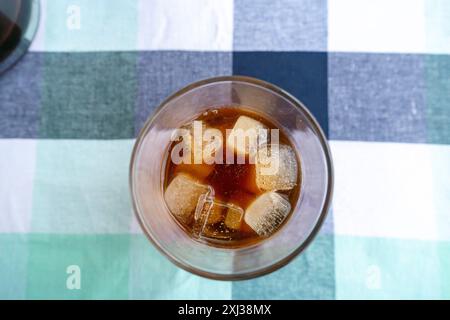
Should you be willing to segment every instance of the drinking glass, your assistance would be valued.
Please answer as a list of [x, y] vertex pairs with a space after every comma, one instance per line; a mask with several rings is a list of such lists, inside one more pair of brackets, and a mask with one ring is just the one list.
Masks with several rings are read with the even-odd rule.
[[[332, 196], [333, 180], [333, 169], [331, 156], [326, 139], [319, 125], [307, 108], [293, 96], [274, 85], [257, 79], [240, 76], [227, 76], [208, 79], [194, 83], [180, 90], [165, 100], [148, 120], [138, 136], [132, 154], [130, 166], [130, 186], [132, 201], [135, 213], [144, 233], [159, 251], [180, 267], [198, 275], [214, 279], [229, 280], [247, 279], [271, 272], [285, 265], [306, 248], [316, 235], [326, 216]], [[226, 248], [215, 247], [195, 240], [178, 225], [165, 203], [163, 186], [167, 156], [173, 130], [195, 119], [207, 109], [229, 107], [243, 107], [270, 119], [287, 134], [300, 158], [301, 178], [300, 195], [291, 215], [284, 225], [271, 236], [255, 244], [246, 247]]]

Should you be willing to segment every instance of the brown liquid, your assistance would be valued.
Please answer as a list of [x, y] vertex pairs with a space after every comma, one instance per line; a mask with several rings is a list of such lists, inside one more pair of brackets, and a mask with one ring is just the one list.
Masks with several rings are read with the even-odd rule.
[[[172, 149], [177, 142], [170, 144], [167, 154], [165, 179], [164, 186], [165, 189], [175, 176], [180, 173], [186, 173], [194, 177], [204, 184], [214, 188], [215, 199], [225, 203], [231, 203], [240, 207], [244, 210], [264, 191], [259, 190], [256, 184], [255, 179], [256, 173], [254, 164], [249, 164], [248, 155], [244, 164], [226, 164], [224, 160], [224, 164], [183, 164], [177, 165], [170, 161], [170, 156]], [[201, 120], [207, 127], [219, 129], [225, 139], [227, 129], [232, 129], [235, 123], [240, 116], [244, 115], [259, 121], [265, 125], [268, 129], [279, 129], [274, 123], [260, 115], [242, 108], [228, 107], [207, 111], [194, 120]], [[233, 235], [233, 240], [217, 240], [205, 239], [210, 245], [224, 247], [241, 247], [256, 243], [264, 239], [258, 235], [242, 220], [240, 228]], [[291, 208], [294, 208], [299, 196], [300, 186], [300, 174], [297, 179], [297, 185], [293, 189], [286, 191], [278, 191], [278, 193], [286, 195], [291, 203]], [[279, 130], [279, 142], [293, 147], [290, 141], [282, 130]], [[193, 223], [187, 224], [180, 223], [188, 233], [192, 234], [193, 230]], [[220, 232], [223, 227], [223, 222], [211, 225], [211, 229]], [[225, 147], [224, 149], [224, 158], [225, 160]], [[298, 166], [300, 163], [297, 158]]]
[[30, 18], [31, 6], [31, 0], [0, 0], [0, 63], [4, 60], [16, 49], [20, 42], [23, 35], [23, 31], [27, 26]]

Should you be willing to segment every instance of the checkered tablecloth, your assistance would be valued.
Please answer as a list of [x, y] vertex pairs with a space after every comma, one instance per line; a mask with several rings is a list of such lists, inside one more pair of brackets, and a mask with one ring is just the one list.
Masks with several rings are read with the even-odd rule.
[[[450, 298], [450, 1], [445, 0], [138, 0], [41, 0], [40, 28], [28, 54], [12, 69], [0, 76], [0, 298], [161, 298], [198, 299], [411, 298]], [[304, 102], [317, 118], [329, 138], [335, 167], [335, 193], [331, 213], [316, 240], [303, 254], [281, 270], [257, 279], [232, 283], [209, 280], [192, 275], [174, 266], [153, 248], [142, 233], [133, 217], [128, 190], [128, 164], [136, 133], [161, 100], [186, 84], [208, 77], [232, 74], [254, 76], [281, 86]], [[78, 267], [81, 279], [79, 290], [69, 284]]]

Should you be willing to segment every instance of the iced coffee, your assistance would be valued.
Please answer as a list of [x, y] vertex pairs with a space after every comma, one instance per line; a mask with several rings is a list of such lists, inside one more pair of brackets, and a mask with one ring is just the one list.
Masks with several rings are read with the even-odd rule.
[[286, 133], [270, 119], [241, 107], [223, 107], [216, 109], [212, 108], [173, 131], [165, 162], [164, 189], [164, 199], [169, 210], [178, 223], [192, 238], [214, 246], [227, 247], [239, 247], [251, 245], [270, 237], [278, 231], [289, 218], [299, 198], [301, 182], [300, 158]]

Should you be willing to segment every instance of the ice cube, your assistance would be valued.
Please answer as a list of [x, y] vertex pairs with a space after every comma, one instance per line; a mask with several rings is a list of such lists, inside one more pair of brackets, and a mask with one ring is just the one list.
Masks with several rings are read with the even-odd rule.
[[204, 179], [209, 176], [214, 169], [214, 165], [210, 165], [202, 163], [203, 164], [189, 164], [181, 163], [175, 167], [174, 174], [181, 173], [190, 173], [197, 178], [202, 179]]
[[207, 218], [207, 224], [213, 224], [217, 223], [222, 220], [223, 220], [224, 210], [224, 208], [214, 203], [211, 205], [211, 209]]
[[195, 220], [195, 224], [198, 228], [198, 226], [203, 227], [204, 224], [213, 224], [218, 222], [222, 220], [224, 212], [224, 207], [214, 200], [214, 198], [209, 194], [204, 194], [199, 197], [195, 211], [195, 215], [194, 216]]
[[167, 205], [169, 209], [182, 223], [189, 224], [192, 222], [199, 198], [202, 196], [211, 196], [214, 192], [212, 187], [201, 183], [190, 175], [184, 173], [180, 173], [172, 180], [166, 189], [164, 196]]
[[225, 218], [225, 224], [229, 229], [238, 230], [239, 230], [242, 223], [244, 213], [242, 209], [241, 210], [233, 208], [234, 209], [228, 208]]
[[199, 198], [195, 209], [193, 230], [193, 234], [198, 237], [202, 234], [204, 229], [206, 225], [216, 223], [222, 219], [222, 207], [216, 206], [214, 204], [214, 198], [206, 194], [202, 194]]
[[250, 154], [252, 155], [256, 153], [258, 146], [267, 143], [267, 127], [261, 122], [247, 116], [240, 116], [237, 120], [233, 128], [230, 132], [227, 138], [227, 146], [230, 150], [234, 151], [238, 154], [245, 155]]
[[195, 220], [193, 230], [194, 236], [205, 239], [214, 240], [232, 240], [236, 237], [238, 229], [242, 220], [244, 213], [243, 209], [233, 204], [220, 202], [207, 195], [202, 195], [199, 200], [195, 212]]
[[276, 231], [290, 212], [291, 208], [289, 201], [286, 198], [274, 191], [269, 191], [261, 195], [252, 202], [245, 212], [244, 219], [245, 223], [251, 227], [257, 234], [263, 237], [268, 237]]
[[298, 165], [296, 155], [293, 149], [287, 145], [281, 145], [273, 144], [264, 146], [258, 150], [256, 162], [256, 184], [258, 188], [264, 191], [277, 190], [290, 190], [297, 184], [298, 172]]

